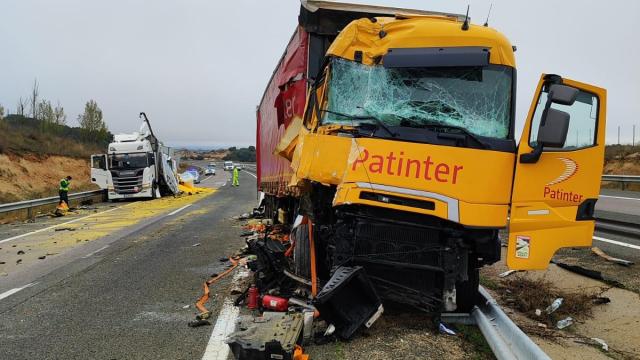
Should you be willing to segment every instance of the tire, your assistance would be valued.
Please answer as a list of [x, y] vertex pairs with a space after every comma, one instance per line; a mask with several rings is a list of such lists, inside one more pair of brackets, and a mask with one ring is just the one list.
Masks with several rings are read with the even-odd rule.
[[157, 189], [157, 184], [155, 180], [152, 183], [152, 194], [151, 198], [154, 199], [158, 198], [157, 197], [157, 193], [156, 195]]
[[479, 295], [479, 270], [477, 267], [477, 261], [473, 255], [470, 255], [468, 263], [468, 281], [460, 282], [456, 282], [456, 299], [457, 307], [456, 312], [463, 313], [468, 313], [472, 310], [474, 306], [478, 304], [480, 296]]

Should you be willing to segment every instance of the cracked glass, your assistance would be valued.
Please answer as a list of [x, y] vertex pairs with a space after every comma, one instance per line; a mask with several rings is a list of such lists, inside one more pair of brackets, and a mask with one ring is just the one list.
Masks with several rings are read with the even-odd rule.
[[372, 117], [389, 126], [417, 126], [442, 125], [462, 128], [476, 135], [504, 139], [508, 138], [511, 121], [512, 81], [512, 69], [505, 66], [491, 65], [487, 67], [447, 68], [386, 68], [381, 65], [370, 66], [339, 58], [332, 58], [326, 110], [323, 114], [322, 124], [356, 125], [363, 122], [373, 123]]

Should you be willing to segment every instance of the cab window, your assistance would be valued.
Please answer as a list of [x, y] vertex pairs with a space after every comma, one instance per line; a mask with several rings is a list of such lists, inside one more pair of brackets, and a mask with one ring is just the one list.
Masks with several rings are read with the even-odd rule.
[[[571, 105], [564, 105], [552, 103], [551, 108], [566, 112], [570, 115], [570, 119], [567, 137], [564, 146], [560, 148], [553, 148], [553, 150], [560, 151], [569, 151], [594, 146], [596, 143], [596, 136], [598, 109], [598, 96], [584, 91], [580, 91], [575, 102]], [[548, 87], [540, 94], [532, 121], [529, 143], [534, 149], [537, 144], [538, 131], [540, 126], [540, 120], [547, 101], [548, 93]]]

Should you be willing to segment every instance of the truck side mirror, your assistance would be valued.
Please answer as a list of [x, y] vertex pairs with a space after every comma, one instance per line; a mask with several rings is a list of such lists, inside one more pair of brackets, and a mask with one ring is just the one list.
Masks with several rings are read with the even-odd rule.
[[536, 163], [539, 159], [542, 153], [544, 147], [552, 147], [559, 148], [563, 147], [567, 137], [570, 119], [570, 115], [566, 112], [551, 108], [552, 103], [569, 106], [573, 104], [578, 96], [579, 90], [569, 86], [557, 84], [553, 84], [549, 88], [547, 101], [540, 120], [540, 125], [538, 131], [537, 144], [533, 151], [520, 156], [520, 163]]
[[572, 105], [575, 101], [578, 95], [579, 91], [578, 89], [569, 86], [556, 84], [550, 86], [549, 91], [549, 96], [551, 101], [558, 104], [565, 105]]
[[548, 109], [546, 113], [546, 118], [542, 121], [538, 132], [537, 143], [545, 147], [552, 147], [559, 148], [563, 147], [567, 137], [570, 119], [570, 115], [566, 112], [554, 109]]

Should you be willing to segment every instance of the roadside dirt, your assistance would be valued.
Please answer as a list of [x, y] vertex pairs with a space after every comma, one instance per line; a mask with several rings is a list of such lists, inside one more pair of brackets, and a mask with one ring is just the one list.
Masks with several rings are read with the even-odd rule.
[[41, 156], [31, 155], [21, 156], [0, 154], [0, 203], [5, 203], [57, 195], [59, 180], [68, 175], [74, 177], [71, 186], [72, 191], [80, 191], [98, 189], [90, 182], [90, 167], [88, 159], [82, 159], [59, 156]]
[[405, 312], [389, 309], [371, 328], [361, 332], [349, 341], [335, 341], [320, 345], [312, 345], [304, 348], [313, 360], [350, 360], [360, 359], [375, 360], [398, 359], [494, 359], [493, 355], [477, 329], [469, 327], [457, 332], [456, 336], [439, 334], [434, 328], [432, 318], [426, 314]]
[[[570, 272], [552, 264], [544, 271], [519, 272], [500, 279], [497, 275], [507, 270], [506, 265], [502, 261], [481, 271], [481, 283], [491, 291], [501, 305], [507, 309], [511, 318], [526, 332], [554, 359], [604, 359], [608, 358], [623, 359], [640, 359], [640, 297], [637, 293], [619, 288]], [[539, 326], [540, 320], [532, 313], [523, 314], [515, 310], [514, 302], [507, 300], [513, 296], [505, 285], [507, 281], [517, 281], [517, 279], [536, 280], [546, 280], [554, 287], [567, 293], [578, 294], [588, 294], [597, 293], [602, 297], [610, 298], [610, 303], [591, 306], [589, 310], [580, 313], [566, 314], [575, 320], [574, 324], [562, 330], [558, 330], [552, 327], [546, 329]], [[581, 343], [592, 338], [603, 339], [609, 345], [609, 351], [603, 351], [596, 346]], [[563, 304], [565, 311], [574, 304]], [[538, 292], [528, 296], [541, 296]]]

